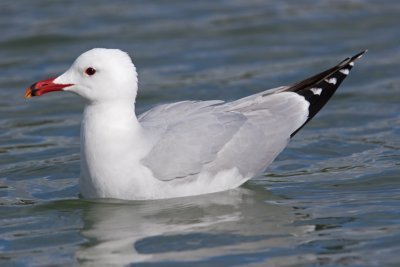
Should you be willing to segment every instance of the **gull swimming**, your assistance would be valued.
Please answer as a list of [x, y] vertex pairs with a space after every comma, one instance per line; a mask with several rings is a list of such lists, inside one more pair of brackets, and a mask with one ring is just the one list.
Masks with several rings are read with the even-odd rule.
[[27, 88], [25, 97], [39, 96], [54, 91], [62, 91], [75, 93], [86, 100], [81, 126], [81, 145], [80, 160], [81, 170], [79, 182], [81, 195], [85, 198], [113, 198], [131, 200], [158, 199], [188, 196], [211, 193], [236, 188], [253, 177], [261, 175], [299, 130], [312, 119], [331, 97], [342, 82], [348, 75], [354, 64], [366, 51], [344, 60], [337, 65], [316, 75], [291, 85], [274, 88], [230, 102], [217, 100], [203, 101], [184, 101], [157, 106], [138, 116], [135, 113], [135, 102], [138, 89], [138, 79], [136, 69], [130, 57], [126, 52], [116, 49], [95, 48], [80, 55], [66, 72], [57, 77], [36, 82]]

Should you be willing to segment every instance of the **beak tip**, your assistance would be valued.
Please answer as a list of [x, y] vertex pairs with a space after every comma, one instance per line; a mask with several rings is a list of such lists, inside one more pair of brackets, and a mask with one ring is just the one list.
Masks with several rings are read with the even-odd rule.
[[55, 84], [54, 82], [55, 78], [51, 78], [49, 79], [40, 81], [33, 84], [31, 86], [26, 89], [25, 95], [25, 99], [29, 99], [28, 98], [40, 96], [47, 93], [57, 91], [64, 91], [65, 86], [66, 87], [74, 85], [72, 84]]
[[29, 88], [28, 88], [25, 93], [25, 94], [24, 98], [27, 99], [31, 98], [32, 96], [32, 90]]

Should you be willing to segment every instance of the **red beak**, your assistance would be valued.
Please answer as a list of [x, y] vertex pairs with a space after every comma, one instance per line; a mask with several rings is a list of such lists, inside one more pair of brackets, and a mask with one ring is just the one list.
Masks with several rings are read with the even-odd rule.
[[26, 89], [25, 98], [29, 98], [33, 96], [40, 96], [47, 93], [57, 91], [61, 91], [66, 87], [74, 85], [72, 84], [56, 84], [52, 82], [56, 79], [55, 78], [51, 78], [49, 79], [40, 81], [31, 85], [31, 86]]

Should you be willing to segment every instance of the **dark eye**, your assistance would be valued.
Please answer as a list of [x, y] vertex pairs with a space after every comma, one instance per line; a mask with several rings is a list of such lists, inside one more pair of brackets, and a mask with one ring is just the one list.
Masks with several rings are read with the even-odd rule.
[[91, 76], [95, 74], [96, 72], [96, 70], [94, 68], [90, 67], [86, 69], [85, 72], [87, 75]]

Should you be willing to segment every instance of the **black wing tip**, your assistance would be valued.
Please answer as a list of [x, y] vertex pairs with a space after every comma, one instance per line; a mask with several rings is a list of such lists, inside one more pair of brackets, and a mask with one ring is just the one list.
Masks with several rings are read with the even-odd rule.
[[292, 88], [288, 88], [287, 91], [294, 92], [304, 97], [309, 103], [309, 111], [308, 118], [304, 124], [291, 134], [291, 138], [314, 117], [328, 101], [336, 91], [342, 82], [348, 75], [352, 68], [354, 64], [353, 62], [361, 58], [368, 50], [367, 49], [349, 58], [347, 58], [334, 67], [302, 81], [296, 84]]
[[354, 57], [358, 59], [359, 58], [361, 58], [367, 51], [368, 53], [368, 49], [366, 49], [362, 51], [354, 56]]
[[355, 55], [351, 58], [353, 61], [357, 59], [360, 59], [367, 51], [368, 53], [368, 49], [366, 49], [362, 51]]
[[343, 66], [350, 63], [351, 62], [353, 62], [361, 58], [362, 58], [363, 55], [367, 52], [368, 52], [368, 49], [366, 49], [362, 51], [351, 57], [349, 57], [344, 60], [337, 65], [339, 67]]

